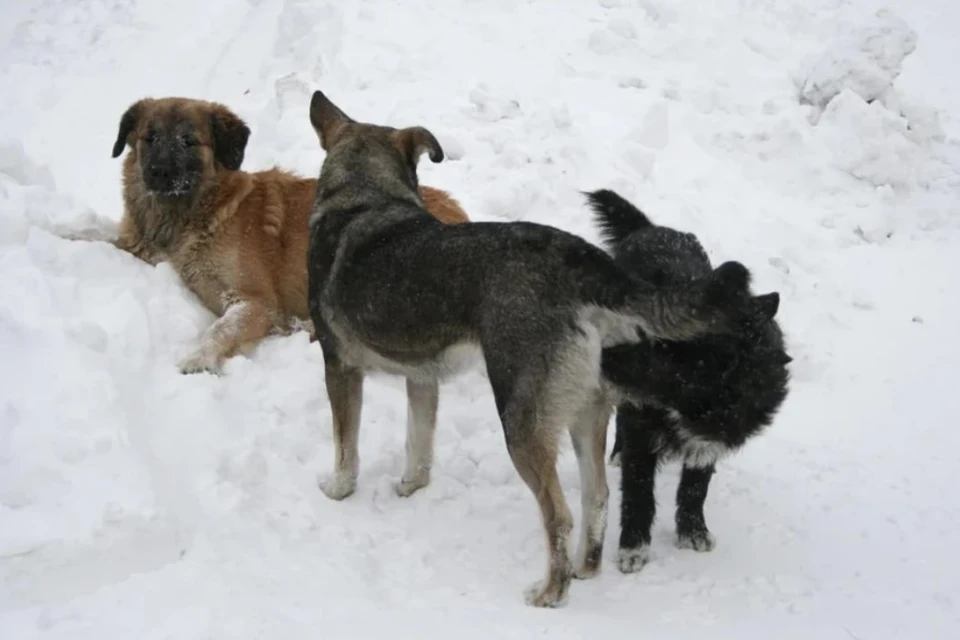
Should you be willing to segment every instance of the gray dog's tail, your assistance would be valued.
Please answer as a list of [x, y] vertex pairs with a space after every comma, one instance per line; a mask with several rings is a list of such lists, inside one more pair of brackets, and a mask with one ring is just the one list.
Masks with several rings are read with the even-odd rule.
[[[759, 296], [752, 295], [750, 289], [751, 274], [742, 263], [730, 261], [722, 264], [705, 277], [669, 287], [657, 287], [626, 272], [611, 262], [605, 265], [605, 274], [595, 279], [586, 279], [582, 283], [586, 300], [612, 311], [630, 323], [635, 323], [647, 336], [661, 339], [683, 341], [709, 334], [732, 332], [745, 326], [761, 326], [776, 315], [779, 305], [779, 294], [775, 292]], [[613, 191], [599, 190], [585, 194], [606, 242], [613, 248], [634, 232], [654, 226], [645, 214]]]
[[593, 213], [595, 221], [599, 228], [603, 242], [610, 248], [614, 248], [630, 235], [637, 231], [654, 226], [647, 216], [639, 209], [614, 191], [607, 189], [601, 189], [591, 192], [583, 192]]
[[669, 340], [690, 340], [707, 334], [728, 333], [745, 326], [762, 325], [775, 317], [779, 306], [779, 294], [775, 292], [757, 296], [750, 293], [750, 272], [740, 262], [730, 261], [722, 264], [711, 272], [709, 276], [689, 283], [665, 288], [656, 288], [644, 282], [623, 275], [633, 285], [624, 293], [621, 309], [636, 319], [641, 329], [649, 336]]

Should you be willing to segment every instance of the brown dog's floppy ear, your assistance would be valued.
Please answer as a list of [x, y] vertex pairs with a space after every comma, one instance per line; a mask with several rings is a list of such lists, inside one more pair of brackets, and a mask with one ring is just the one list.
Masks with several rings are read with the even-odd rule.
[[226, 107], [222, 105], [216, 105], [210, 115], [210, 122], [213, 139], [213, 149], [216, 160], [229, 170], [238, 171], [244, 159], [245, 150], [250, 134], [250, 129], [242, 119]]
[[321, 91], [317, 90], [312, 94], [309, 113], [311, 123], [317, 134], [323, 149], [328, 152], [344, 126], [354, 121], [328, 99]]
[[395, 143], [411, 167], [416, 167], [420, 157], [423, 153], [428, 152], [430, 160], [435, 163], [441, 162], [444, 158], [444, 153], [439, 143], [433, 134], [425, 128], [417, 126], [400, 130], [394, 134]]
[[143, 112], [146, 100], [144, 99], [133, 103], [124, 113], [121, 118], [117, 137], [112, 150], [112, 157], [116, 158], [123, 152], [127, 144], [130, 133], [135, 129], [140, 118]]

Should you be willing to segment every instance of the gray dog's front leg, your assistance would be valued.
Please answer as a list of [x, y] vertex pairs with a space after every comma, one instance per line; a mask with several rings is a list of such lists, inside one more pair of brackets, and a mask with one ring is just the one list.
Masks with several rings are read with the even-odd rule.
[[331, 407], [335, 453], [334, 472], [330, 477], [320, 482], [320, 488], [330, 499], [337, 500], [345, 499], [355, 491], [359, 470], [358, 437], [362, 402], [363, 374], [362, 369], [347, 367], [338, 362], [327, 362], [325, 369], [326, 386]]
[[396, 486], [397, 495], [407, 497], [429, 484], [432, 466], [439, 391], [439, 383], [435, 380], [426, 383], [414, 381], [408, 378], [407, 383], [408, 409], [406, 442], [406, 457], [405, 470], [401, 480]]

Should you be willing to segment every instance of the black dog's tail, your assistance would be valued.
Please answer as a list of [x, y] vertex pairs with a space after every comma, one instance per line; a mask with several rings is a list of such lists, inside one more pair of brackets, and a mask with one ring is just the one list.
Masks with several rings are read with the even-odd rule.
[[607, 189], [602, 189], [591, 192], [583, 192], [587, 198], [589, 206], [592, 210], [603, 240], [610, 248], [616, 247], [631, 234], [637, 231], [654, 226], [647, 216], [635, 206], [614, 191]]

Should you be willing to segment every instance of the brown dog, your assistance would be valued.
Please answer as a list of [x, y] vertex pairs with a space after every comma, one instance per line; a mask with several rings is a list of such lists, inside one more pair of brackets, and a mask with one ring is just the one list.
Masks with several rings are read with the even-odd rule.
[[[206, 330], [197, 348], [179, 364], [182, 372], [219, 371], [224, 360], [241, 351], [247, 351], [270, 333], [288, 331], [294, 319], [309, 323], [306, 258], [309, 233], [307, 221], [314, 202], [317, 180], [303, 178], [276, 168], [251, 174], [240, 170], [250, 132], [243, 120], [222, 104], [186, 98], [146, 99], [134, 103], [122, 116], [112, 154], [115, 159], [129, 146], [123, 166], [124, 212], [117, 237], [83, 238], [105, 240], [152, 264], [169, 261], [186, 284], [219, 319]], [[418, 191], [426, 209], [443, 223], [454, 224], [469, 221], [458, 202], [444, 191], [424, 186]]]

